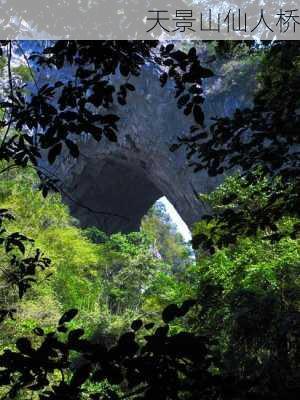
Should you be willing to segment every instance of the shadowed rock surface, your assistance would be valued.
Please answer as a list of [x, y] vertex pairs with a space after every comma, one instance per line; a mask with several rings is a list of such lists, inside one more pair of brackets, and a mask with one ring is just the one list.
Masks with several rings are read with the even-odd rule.
[[[152, 205], [162, 196], [166, 196], [190, 228], [206, 210], [204, 205], [197, 200], [196, 194], [212, 191], [221, 179], [209, 177], [204, 171], [195, 174], [188, 164], [185, 153], [183, 149], [173, 153], [168, 150], [178, 136], [189, 131], [192, 120], [184, 115], [182, 110], [178, 110], [174, 96], [175, 91], [172, 82], [163, 88], [160, 87], [158, 73], [153, 66], [146, 66], [139, 77], [131, 80], [137, 90], [129, 94], [127, 106], [116, 105], [110, 110], [120, 116], [119, 126], [118, 143], [111, 143], [104, 138], [98, 143], [87, 134], [82, 134], [80, 145], [80, 157], [77, 161], [64, 154], [54, 168], [54, 172], [63, 182], [63, 188], [66, 193], [65, 200], [70, 206], [71, 212], [80, 222], [82, 226], [96, 226], [109, 233], [134, 231], [139, 229], [141, 219]], [[244, 100], [245, 92], [240, 100], [236, 92], [229, 98], [224, 96], [210, 95], [205, 106], [206, 119], [221, 113], [228, 115]], [[116, 84], [120, 78], [116, 76], [113, 80]], [[216, 84], [217, 80], [213, 78], [212, 84]]]

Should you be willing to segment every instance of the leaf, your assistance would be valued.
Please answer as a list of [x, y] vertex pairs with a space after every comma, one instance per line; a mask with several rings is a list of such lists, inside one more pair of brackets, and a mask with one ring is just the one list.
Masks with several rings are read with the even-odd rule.
[[180, 108], [186, 105], [188, 102], [190, 98], [190, 95], [188, 94], [184, 95], [183, 95], [178, 99], [177, 104], [179, 108]]
[[214, 75], [213, 71], [209, 69], [201, 67], [200, 70], [200, 75], [202, 78], [206, 78], [213, 77]]
[[159, 327], [158, 327], [155, 332], [155, 337], [159, 337], [164, 338], [166, 337], [169, 331], [169, 326], [167, 325]]
[[18, 247], [18, 248], [22, 254], [25, 254], [25, 249], [26, 251], [24, 244], [19, 240], [15, 240], [14, 243], [15, 246]]
[[154, 323], [149, 323], [144, 326], [146, 330], [148, 330], [152, 329], [155, 325]]
[[127, 77], [129, 75], [130, 69], [128, 63], [124, 63], [120, 64], [120, 72], [123, 76]]
[[21, 338], [17, 340], [16, 345], [17, 349], [22, 353], [25, 354], [31, 354], [33, 350], [31, 344], [30, 340], [26, 338]]
[[204, 97], [199, 95], [195, 95], [192, 100], [193, 103], [196, 104], [203, 104], [204, 100]]
[[91, 133], [94, 139], [99, 142], [101, 140], [102, 136], [102, 132], [103, 132], [102, 128], [98, 128], [92, 131], [94, 132]]
[[180, 316], [184, 316], [190, 309], [191, 308], [196, 304], [196, 301], [192, 299], [191, 299], [183, 302], [182, 306], [179, 308], [179, 312]]
[[70, 331], [68, 337], [69, 341], [77, 341], [82, 335], [83, 337], [84, 331], [84, 330], [79, 328], [79, 329], [72, 330], [71, 333]]
[[79, 149], [77, 144], [72, 141], [68, 139], [65, 139], [65, 142], [70, 151], [70, 153], [74, 158], [78, 158], [80, 153], [79, 154]]
[[168, 53], [170, 53], [174, 48], [174, 44], [169, 44], [166, 46], [166, 50], [164, 50]]
[[184, 110], [184, 114], [187, 116], [191, 113], [193, 108], [193, 104], [192, 103], [188, 103], [185, 108]]
[[132, 322], [131, 327], [134, 331], [138, 331], [143, 325], [143, 321], [139, 319], [140, 320], [136, 320]]
[[76, 309], [71, 309], [67, 311], [66, 311], [60, 319], [58, 324], [61, 325], [62, 325], [67, 322], [69, 322], [78, 314], [78, 310]]
[[57, 331], [62, 333], [66, 333], [68, 330], [66, 326], [64, 325], [60, 325], [59, 327], [58, 325]]
[[133, 85], [129, 83], [125, 83], [125, 87], [129, 90], [131, 91], [135, 91], [135, 89], [134, 85]]
[[117, 142], [117, 136], [115, 132], [112, 128], [105, 128], [104, 131], [105, 136], [107, 137], [109, 141], [113, 142]]
[[201, 125], [203, 125], [204, 121], [204, 114], [201, 107], [197, 104], [193, 106], [193, 112], [194, 118], [197, 123]]
[[63, 82], [59, 81], [57, 81], [54, 86], [56, 88], [58, 88], [64, 86]]
[[161, 87], [164, 87], [167, 82], [168, 78], [168, 74], [167, 73], [163, 73], [162, 75], [161, 73], [160, 80]]
[[118, 115], [112, 114], [107, 114], [102, 117], [102, 122], [103, 124], [107, 124], [109, 125], [114, 124], [120, 120], [120, 117], [116, 116]]
[[62, 143], [58, 143], [50, 149], [48, 155], [48, 160], [50, 164], [52, 164], [54, 163], [57, 156], [61, 153], [62, 147]]
[[118, 98], [118, 103], [121, 105], [126, 105], [126, 101], [123, 96], [118, 96], [117, 100]]
[[75, 386], [78, 387], [82, 385], [88, 378], [90, 374], [91, 370], [91, 366], [88, 364], [86, 364], [77, 369], [74, 374], [70, 382], [71, 386]]
[[183, 51], [179, 50], [176, 51], [169, 55], [178, 62], [181, 63], [186, 60], [187, 56]]
[[33, 333], [38, 336], [42, 336], [40, 337], [44, 336], [44, 332], [42, 328], [37, 327], [33, 329]]
[[177, 305], [175, 304], [171, 304], [165, 308], [162, 313], [162, 318], [165, 323], [168, 323], [172, 321], [178, 316], [178, 312], [179, 310]]
[[189, 50], [188, 55], [188, 56], [191, 60], [191, 58], [195, 58], [197, 55], [196, 49], [197, 48], [193, 47]]

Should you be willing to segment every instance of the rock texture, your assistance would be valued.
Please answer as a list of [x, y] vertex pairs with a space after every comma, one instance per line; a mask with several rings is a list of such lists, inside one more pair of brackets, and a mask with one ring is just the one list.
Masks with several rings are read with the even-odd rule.
[[[121, 118], [119, 126], [119, 136], [117, 145], [102, 139], [99, 144], [87, 135], [83, 135], [80, 146], [80, 159], [75, 161], [66, 156], [55, 166], [55, 173], [64, 181], [65, 200], [69, 204], [72, 213], [83, 226], [94, 225], [109, 233], [134, 231], [139, 229], [141, 218], [159, 197], [166, 196], [190, 228], [204, 212], [206, 207], [197, 200], [196, 193], [210, 192], [221, 179], [208, 177], [205, 172], [195, 173], [188, 167], [184, 149], [173, 153], [169, 151], [170, 145], [176, 141], [176, 137], [188, 131], [191, 122], [177, 107], [174, 97], [174, 88], [171, 83], [162, 89], [159, 84], [158, 73], [152, 66], [146, 66], [141, 75], [133, 81], [137, 90], [129, 95], [127, 106], [117, 106], [113, 109]], [[208, 117], [214, 112], [215, 108], [222, 109], [223, 100], [214, 98], [219, 104], [214, 106], [210, 101], [207, 107]], [[236, 96], [232, 100], [234, 108], [237, 101]], [[228, 109], [229, 98], [225, 104]]]

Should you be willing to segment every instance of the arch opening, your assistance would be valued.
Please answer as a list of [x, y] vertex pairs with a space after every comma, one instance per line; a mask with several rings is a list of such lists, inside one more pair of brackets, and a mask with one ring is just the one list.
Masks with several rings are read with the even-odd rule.
[[69, 201], [71, 214], [75, 216], [83, 227], [91, 226], [95, 226], [109, 234], [118, 232], [127, 233], [139, 230], [142, 218], [156, 201], [164, 195], [161, 191], [150, 178], [145, 169], [145, 165], [141, 162], [129, 160], [124, 157], [108, 157], [104, 159], [96, 159], [89, 163], [73, 183], [71, 192], [76, 195], [74, 203]]
[[171, 222], [175, 225], [176, 229], [177, 232], [180, 233], [185, 242], [189, 242], [193, 239], [192, 238], [191, 232], [187, 225], [178, 212], [174, 206], [169, 200], [166, 196], [164, 196], [160, 198], [153, 204], [155, 205], [153, 206], [162, 204], [166, 211], [169, 217]]

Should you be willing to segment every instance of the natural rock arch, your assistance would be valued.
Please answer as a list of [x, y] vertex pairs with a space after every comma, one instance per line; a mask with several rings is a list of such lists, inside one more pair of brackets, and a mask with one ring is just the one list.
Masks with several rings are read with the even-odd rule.
[[[195, 174], [189, 166], [183, 149], [173, 153], [169, 150], [172, 143], [176, 142], [178, 136], [188, 132], [192, 121], [177, 108], [174, 86], [170, 83], [164, 88], [160, 88], [158, 71], [152, 66], [146, 65], [139, 77], [132, 79], [136, 89], [128, 98], [128, 104], [124, 106], [115, 105], [111, 111], [120, 116], [118, 143], [111, 143], [104, 138], [98, 143], [87, 135], [82, 136], [80, 146], [81, 156], [75, 161], [66, 155], [55, 166], [55, 174], [61, 178], [64, 184], [65, 200], [69, 203], [72, 214], [79, 219], [83, 226], [95, 225], [109, 233], [121, 231], [126, 232], [138, 230], [143, 216], [156, 200], [163, 196], [167, 197], [190, 228], [206, 210], [204, 205], [197, 198], [197, 193], [210, 192], [221, 179], [209, 177], [204, 170]], [[209, 117], [215, 108], [208, 104], [207, 113]], [[220, 98], [216, 107], [222, 109], [224, 99]], [[117, 83], [120, 77], [116, 76], [112, 79]], [[235, 95], [234, 106], [237, 100]]]

